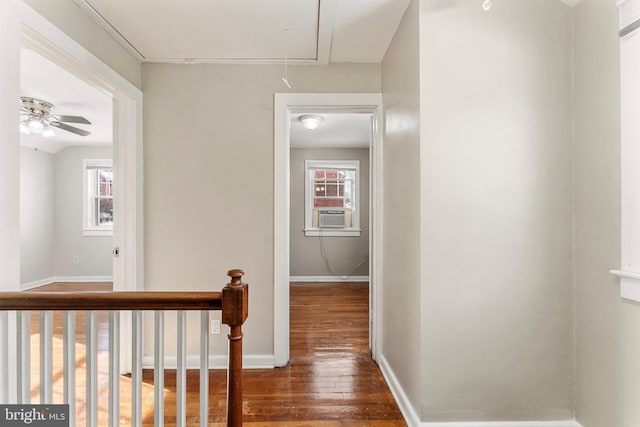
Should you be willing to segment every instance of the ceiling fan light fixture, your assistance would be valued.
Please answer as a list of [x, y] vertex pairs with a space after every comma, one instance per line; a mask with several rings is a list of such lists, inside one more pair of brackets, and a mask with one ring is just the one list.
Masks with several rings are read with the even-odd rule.
[[24, 134], [28, 135], [32, 133], [46, 138], [55, 136], [54, 127], [79, 136], [87, 136], [91, 134], [89, 131], [67, 124], [68, 123], [91, 125], [91, 122], [84, 117], [68, 115], [52, 115], [51, 112], [55, 105], [43, 100], [29, 97], [21, 97], [20, 120], [20, 131]]
[[23, 121], [21, 121], [20, 124], [20, 132], [25, 135], [27, 135], [31, 134], [31, 130], [30, 130], [28, 125], [27, 122]]
[[42, 133], [44, 129], [44, 125], [42, 121], [37, 119], [30, 119], [28, 123], [28, 127], [31, 132], [35, 134], [40, 134]]
[[55, 133], [51, 126], [46, 126], [43, 130], [41, 135], [43, 136], [41, 137], [47, 138], [55, 136]]
[[319, 127], [319, 126], [323, 121], [323, 117], [318, 115], [303, 115], [299, 117], [299, 119], [304, 127], [309, 130], [313, 130]]

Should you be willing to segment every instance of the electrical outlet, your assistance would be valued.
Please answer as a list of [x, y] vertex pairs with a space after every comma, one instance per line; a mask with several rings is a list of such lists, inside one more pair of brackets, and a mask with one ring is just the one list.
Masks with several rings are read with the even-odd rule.
[[74, 264], [78, 264], [80, 263], [80, 259], [79, 256], [74, 256], [73, 258], [73, 262]]
[[210, 329], [210, 333], [213, 335], [219, 335], [221, 332], [221, 324], [220, 320], [216, 319], [212, 319], [211, 322]]

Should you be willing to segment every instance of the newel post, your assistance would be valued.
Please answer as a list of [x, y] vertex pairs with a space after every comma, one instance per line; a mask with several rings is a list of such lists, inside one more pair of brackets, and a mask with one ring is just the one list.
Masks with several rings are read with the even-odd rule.
[[227, 427], [242, 427], [242, 411], [243, 407], [242, 388], [242, 340], [243, 336], [242, 326], [248, 315], [248, 285], [242, 282], [243, 270], [236, 269], [228, 271], [231, 281], [222, 289], [222, 323], [230, 326], [229, 338], [229, 353], [227, 385], [228, 389], [227, 402]]

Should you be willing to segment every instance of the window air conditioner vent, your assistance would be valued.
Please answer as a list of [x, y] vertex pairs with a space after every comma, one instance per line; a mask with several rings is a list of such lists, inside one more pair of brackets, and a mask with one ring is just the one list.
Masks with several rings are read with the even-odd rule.
[[328, 210], [326, 211], [321, 211], [319, 214], [319, 228], [345, 228], [345, 214], [344, 210]]

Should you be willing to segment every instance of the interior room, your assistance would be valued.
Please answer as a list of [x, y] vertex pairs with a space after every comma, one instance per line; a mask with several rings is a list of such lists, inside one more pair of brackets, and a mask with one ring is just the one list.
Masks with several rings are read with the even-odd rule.
[[[640, 340], [640, 227], [638, 182], [640, 73], [640, 0], [263, 0], [170, 2], [87, 0], [12, 0], [0, 2], [0, 293], [0, 403], [33, 402], [28, 386], [53, 375], [47, 366], [31, 372], [10, 348], [25, 350], [28, 335], [24, 288], [61, 280], [109, 280], [115, 292], [92, 301], [93, 313], [108, 308], [121, 290], [141, 299], [133, 309], [118, 300], [122, 317], [81, 317], [88, 354], [87, 378], [102, 378], [70, 412], [89, 425], [121, 419], [138, 426], [163, 416], [167, 424], [203, 423], [256, 426], [351, 425], [450, 427], [638, 427]], [[62, 222], [83, 211], [63, 176], [73, 169], [82, 176], [80, 159], [99, 160], [110, 156], [114, 173], [113, 236], [82, 237], [82, 215], [69, 227]], [[367, 113], [370, 133], [367, 145], [336, 154], [296, 146], [294, 131], [302, 116], [347, 113]], [[65, 122], [104, 137], [90, 155], [71, 134], [49, 142], [20, 135], [21, 95], [51, 102], [51, 115], [86, 117], [92, 126]], [[75, 99], [75, 90], [26, 92], [23, 79], [55, 75], [23, 60], [27, 47], [93, 89]], [[334, 276], [321, 256], [320, 233], [339, 233], [343, 236], [326, 236], [324, 251], [337, 274], [369, 283], [347, 299], [335, 293], [357, 282], [331, 281], [333, 295], [319, 301], [289, 291]], [[44, 338], [51, 307], [70, 307], [37, 295], [31, 300], [42, 313]], [[121, 331], [120, 337], [95, 343], [91, 334], [109, 327]], [[339, 239], [357, 242], [358, 252], [342, 252], [331, 245]], [[361, 176], [357, 209], [349, 191], [354, 171]], [[161, 293], [162, 303], [143, 305], [141, 293]], [[65, 399], [61, 383], [42, 392]], [[109, 375], [99, 375], [94, 362], [102, 357]], [[82, 245], [90, 241], [105, 243], [95, 251]], [[332, 365], [335, 355], [345, 355], [346, 365]], [[109, 405], [117, 383], [125, 391]], [[109, 111], [111, 121], [100, 122], [98, 111]], [[66, 343], [54, 330], [52, 347]], [[306, 191], [311, 199], [296, 202], [294, 195]], [[187, 303], [197, 298], [199, 316]], [[313, 247], [297, 247], [297, 241], [315, 242]], [[65, 87], [57, 82], [44, 85], [51, 90]], [[104, 170], [99, 162], [87, 170]]]
[[[21, 123], [25, 123], [20, 134], [20, 210], [21, 214], [20, 233], [20, 288], [24, 290], [57, 282], [110, 282], [112, 278], [112, 247], [111, 230], [90, 230], [100, 227], [100, 222], [93, 221], [99, 227], [90, 227], [87, 218], [90, 200], [82, 195], [90, 191], [85, 182], [88, 173], [82, 165], [85, 160], [102, 160], [112, 164], [113, 155], [112, 138], [112, 124], [113, 110], [111, 97], [99, 91], [30, 49], [22, 48], [20, 58], [21, 65], [20, 90], [21, 97], [45, 101], [53, 105], [50, 114], [66, 115], [67, 121], [88, 115], [91, 124], [61, 123], [47, 128], [33, 132], [29, 130], [30, 115], [21, 110]], [[59, 126], [73, 126], [70, 132]], [[103, 227], [109, 228], [109, 223], [102, 220]]]

